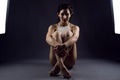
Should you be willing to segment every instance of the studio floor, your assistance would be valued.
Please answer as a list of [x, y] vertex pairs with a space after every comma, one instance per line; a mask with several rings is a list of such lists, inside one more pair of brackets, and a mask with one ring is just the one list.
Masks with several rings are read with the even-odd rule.
[[[0, 80], [67, 80], [62, 77], [63, 76], [54, 77], [50, 77], [48, 73], [50, 69], [51, 68], [48, 60], [25, 60], [16, 62], [1, 64], [0, 67]], [[73, 69], [71, 70], [70, 71], [72, 75], [72, 78], [68, 80], [120, 80], [120, 63], [118, 63], [102, 60], [97, 60], [93, 59], [95, 60], [87, 59], [80, 59], [82, 60], [77, 60], [77, 62]]]

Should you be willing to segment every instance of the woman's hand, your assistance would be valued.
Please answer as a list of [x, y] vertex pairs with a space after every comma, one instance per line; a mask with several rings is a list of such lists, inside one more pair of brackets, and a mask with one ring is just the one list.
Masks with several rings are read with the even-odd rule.
[[63, 43], [62, 45], [59, 45], [55, 47], [54, 48], [59, 57], [64, 57], [66, 53], [66, 47]]

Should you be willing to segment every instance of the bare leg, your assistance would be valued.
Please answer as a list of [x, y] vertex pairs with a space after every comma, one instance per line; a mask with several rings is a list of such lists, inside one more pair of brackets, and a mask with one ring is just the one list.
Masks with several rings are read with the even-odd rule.
[[62, 74], [64, 78], [70, 78], [71, 76], [70, 72], [69, 71], [64, 64], [64, 58], [59, 57], [59, 66]]
[[[53, 46], [53, 53], [49, 54], [52, 56], [51, 61], [50, 59], [52, 66], [53, 64], [53, 67], [49, 73], [50, 73], [50, 76], [58, 76], [56, 75], [60, 72], [59, 61], [58, 55], [57, 57], [56, 55], [55, 48]], [[52, 34], [52, 35], [54, 39], [60, 43], [62, 43], [62, 40], [60, 36], [61, 36], [61, 33], [58, 33], [57, 31]], [[54, 58], [54, 59], [53, 60], [53, 58]]]
[[[65, 62], [65, 65], [69, 66], [68, 63], [71, 62], [70, 60], [74, 60], [72, 62], [74, 62], [75, 61], [75, 57], [74, 56], [76, 56], [76, 52], [75, 53], [73, 47], [74, 45], [72, 45], [71, 46], [67, 48], [66, 53], [69, 53], [68, 55], [66, 55], [66, 57], [64, 57], [64, 59], [65, 61], [64, 62]], [[61, 39], [61, 33], [58, 32], [56, 31], [56, 32], [54, 32], [54, 34], [52, 35], [54, 39], [56, 39], [58, 42], [63, 43], [64, 41], [67, 41], [69, 38], [71, 38], [73, 34], [73, 33], [70, 31], [64, 37], [65, 37], [64, 40], [62, 41], [62, 39]], [[49, 55], [49, 58], [50, 58], [50, 63], [52, 64], [53, 67], [56, 64], [57, 60], [55, 55], [55, 52], [53, 47], [50, 47], [50, 55]], [[73, 64], [70, 64], [71, 67]], [[67, 59], [66, 61], [65, 58]], [[69, 54], [71, 54], [69, 55]], [[67, 57], [67, 58], [66, 57]], [[72, 58], [72, 59], [71, 59]]]
[[[68, 58], [68, 54], [71, 49], [71, 47], [69, 47], [66, 52], [67, 52], [65, 56], [64, 57], [60, 57], [56, 54], [54, 55], [56, 58], [56, 62], [52, 69], [51, 68], [50, 75], [58, 74], [60, 69], [62, 73], [65, 78], [70, 78], [71, 76], [71, 75], [68, 70], [66, 66], [66, 65], [67, 64], [66, 62], [67, 62], [66, 59], [67, 58], [68, 60], [67, 56]], [[53, 35], [56, 40], [61, 43], [63, 42], [61, 36], [61, 34], [57, 32], [56, 31]], [[73, 34], [70, 32], [68, 32], [65, 36], [64, 41], [68, 40]], [[66, 64], [63, 64], [65, 63], [66, 63]], [[68, 67], [70, 67], [69, 65]]]
[[[76, 44], [72, 44], [74, 45], [69, 46], [66, 51], [68, 55], [67, 56], [64, 61], [65, 66], [69, 69], [72, 69], [73, 65], [74, 66], [77, 56], [75, 48], [76, 50]], [[65, 41], [66, 41], [72, 37], [73, 35], [73, 34], [70, 30], [65, 36]]]

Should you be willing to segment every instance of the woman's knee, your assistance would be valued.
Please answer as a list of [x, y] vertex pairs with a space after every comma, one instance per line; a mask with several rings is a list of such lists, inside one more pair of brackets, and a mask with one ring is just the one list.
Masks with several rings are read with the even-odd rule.
[[57, 35], [57, 31], [55, 31], [52, 35], [52, 37], [56, 40]]
[[68, 33], [67, 31], [67, 37], [70, 38], [74, 35], [73, 34], [70, 30]]

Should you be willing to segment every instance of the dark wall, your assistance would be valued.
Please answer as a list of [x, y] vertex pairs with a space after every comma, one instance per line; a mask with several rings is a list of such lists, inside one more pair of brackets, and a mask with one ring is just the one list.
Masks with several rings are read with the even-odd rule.
[[120, 35], [118, 35], [114, 34], [114, 25], [112, 8], [111, 4], [111, 0], [60, 0], [13, 0], [9, 0], [9, 1], [6, 26], [6, 34], [0, 35], [0, 61], [18, 60], [25, 59], [48, 59], [49, 51], [49, 47], [45, 40], [46, 33], [49, 25], [57, 22], [57, 12], [56, 12], [58, 4], [66, 2], [71, 3], [74, 9], [74, 13], [71, 19], [71, 22], [76, 25], [80, 26], [81, 32], [80, 30], [80, 35], [79, 39], [77, 43], [78, 49], [78, 58], [97, 58], [120, 61], [120, 49], [119, 51], [120, 43]]

